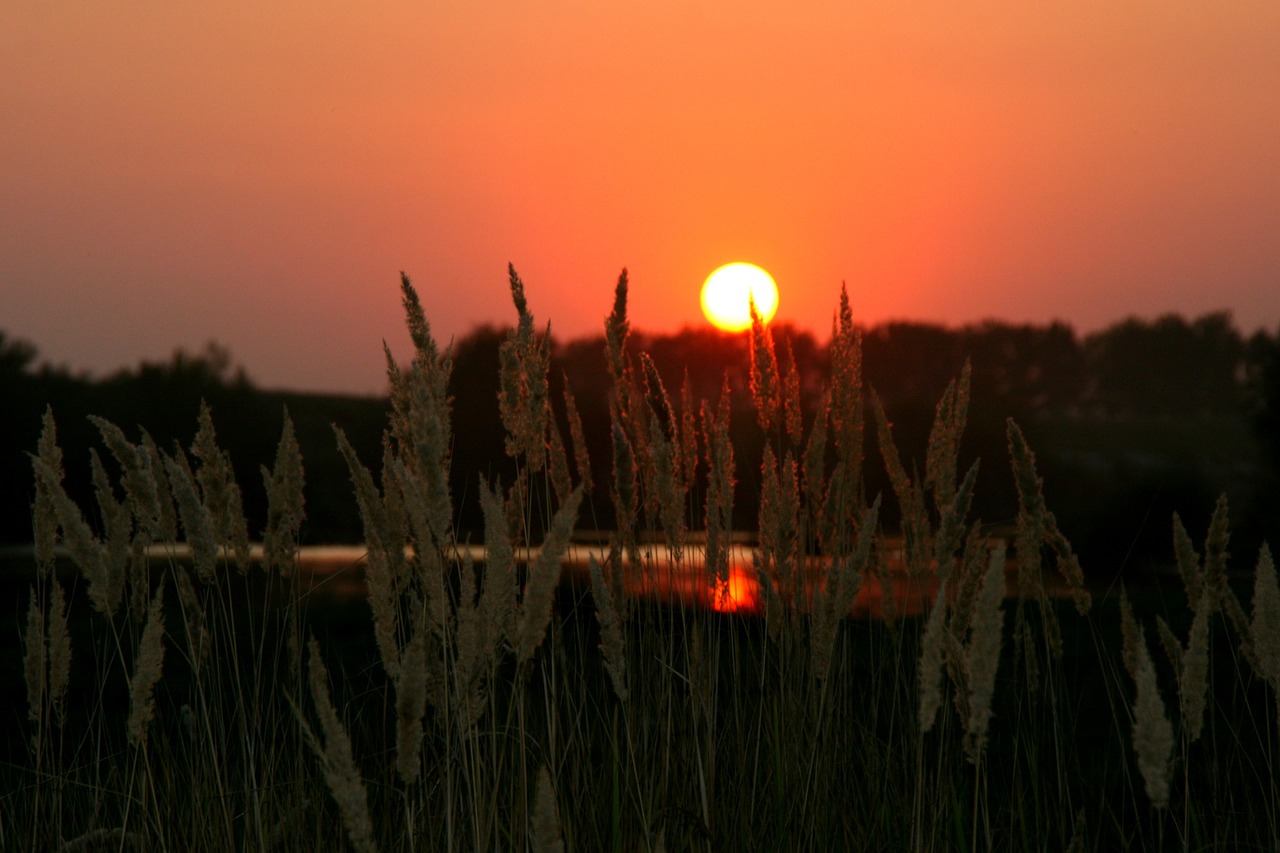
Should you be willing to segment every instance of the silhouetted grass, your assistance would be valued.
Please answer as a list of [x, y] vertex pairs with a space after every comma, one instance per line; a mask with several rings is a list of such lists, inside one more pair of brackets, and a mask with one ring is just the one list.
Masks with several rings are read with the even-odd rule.
[[[64, 493], [53, 417], [35, 453], [35, 569], [29, 589], [5, 615], [4, 677], [13, 696], [22, 671], [28, 700], [6, 719], [0, 847], [15, 850], [575, 849], [580, 850], [1275, 849], [1280, 798], [1276, 772], [1280, 599], [1265, 551], [1248, 577], [1229, 573], [1225, 502], [1203, 544], [1175, 532], [1182, 576], [1169, 588], [1133, 589], [1127, 639], [1118, 590], [1085, 590], [1075, 555], [1042, 497], [1035, 459], [1012, 420], [1007, 431], [1020, 506], [1012, 553], [969, 512], [979, 470], [956, 468], [970, 392], [966, 365], [943, 395], [926, 448], [899, 449], [876, 397], [863, 391], [860, 341], [843, 297], [831, 351], [832, 373], [816, 418], [804, 418], [789, 360], [760, 321], [751, 332], [751, 389], [765, 446], [757, 533], [750, 598], [732, 585], [725, 540], [737, 467], [725, 436], [726, 399], [697, 401], [628, 350], [625, 273], [606, 324], [613, 480], [593, 485], [572, 403], [548, 392], [547, 347], [514, 269], [510, 276], [519, 323], [502, 348], [499, 407], [517, 477], [476, 487], [484, 515], [485, 560], [473, 563], [456, 537], [450, 478], [449, 353], [438, 348], [408, 279], [401, 288], [416, 357], [407, 367], [388, 360], [393, 405], [382, 461], [372, 468], [339, 437], [354, 489], [366, 530], [363, 598], [316, 595], [296, 566], [293, 547], [303, 515], [304, 470], [287, 415], [276, 461], [259, 486], [235, 482], [207, 411], [192, 449], [165, 451], [103, 423], [95, 507], [79, 508]], [[590, 580], [561, 581], [575, 519], [591, 501], [610, 502], [619, 524]], [[661, 541], [679, 570], [703, 572], [710, 609], [631, 597], [639, 581], [660, 585], [673, 567], [653, 559], [646, 542]], [[882, 596], [883, 619], [848, 619], [860, 589], [891, 589], [890, 576], [936, 593], [923, 616], [896, 612], [906, 603]], [[269, 504], [262, 551], [249, 552], [240, 489], [263, 488]], [[865, 495], [866, 465], [884, 465], [892, 494]], [[892, 501], [903, 526], [886, 538], [879, 510]]]

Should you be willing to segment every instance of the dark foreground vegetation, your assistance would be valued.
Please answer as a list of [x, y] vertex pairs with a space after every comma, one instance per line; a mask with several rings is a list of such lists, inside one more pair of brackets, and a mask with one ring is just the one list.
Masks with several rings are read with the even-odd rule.
[[[1089, 579], [1024, 422], [1052, 436], [1082, 503], [1110, 501], [1124, 483], [1107, 468], [1162, 456], [1169, 444], [1197, 440], [1196, 468], [1207, 479], [1215, 463], [1209, 432], [1142, 437], [1153, 426], [1221, 417], [1215, 406], [1139, 414], [1025, 395], [1020, 408], [989, 384], [1001, 373], [958, 354], [940, 388], [927, 378], [871, 381], [875, 334], [861, 335], [843, 298], [824, 352], [759, 324], [735, 341], [692, 335], [649, 341], [630, 333], [622, 277], [602, 344], [569, 345], [559, 352], [568, 382], [556, 383], [552, 344], [537, 329], [516, 272], [510, 273], [518, 324], [500, 335], [478, 333], [451, 353], [437, 347], [413, 289], [402, 286], [414, 360], [391, 369], [378, 440], [358, 445], [338, 416], [328, 439], [337, 464], [312, 466], [292, 404], [252, 471], [233, 459], [218, 408], [262, 397], [199, 358], [214, 408], [196, 406], [191, 436], [158, 437], [94, 417], [83, 445], [48, 411], [27, 445], [34, 562], [1, 618], [0, 847], [14, 850], [779, 850], [1273, 849], [1280, 838], [1280, 592], [1271, 553], [1233, 534], [1229, 496], [1191, 496], [1182, 516], [1147, 502], [1173, 568], [1125, 588], [1111, 571]], [[314, 493], [345, 492], [367, 551], [361, 597], [317, 597], [296, 569]], [[731, 600], [734, 572], [749, 572], [760, 587], [752, 611], [691, 609], [634, 602], [623, 593], [632, 579], [670, 572], [647, 542], [698, 568], [714, 601]], [[883, 619], [855, 622], [847, 617], [860, 589], [897, 579], [933, 592], [924, 616], [904, 619], [885, 597]], [[584, 527], [603, 530], [605, 559], [590, 561], [590, 584], [561, 584], [562, 564]], [[719, 375], [694, 378], [707, 359], [663, 349], [711, 342], [738, 363]], [[1139, 457], [1091, 458], [1093, 439], [1078, 427], [1128, 429], [1111, 437]], [[728, 535], [743, 526], [754, 532], [751, 565], [731, 565]], [[986, 387], [1013, 416], [977, 415], [971, 402]], [[91, 446], [87, 489], [78, 494], [71, 459]], [[471, 347], [498, 379], [487, 390], [470, 366]], [[575, 345], [601, 412], [574, 380]], [[494, 403], [489, 434], [467, 406]]]
[[[1066, 325], [1032, 326], [993, 322], [956, 329], [892, 322], [862, 332], [866, 382], [877, 390], [912, 465], [932, 423], [934, 405], [960, 364], [972, 364], [970, 424], [960, 451], [963, 462], [984, 458], [992, 482], [976, 498], [976, 512], [991, 523], [1011, 521], [1014, 501], [1003, 449], [1005, 417], [1016, 417], [1037, 450], [1059, 520], [1095, 575], [1139, 574], [1171, 563], [1167, 518], [1177, 510], [1193, 529], [1204, 530], [1215, 496], [1226, 492], [1233, 503], [1238, 540], [1256, 548], [1280, 510], [1280, 331], [1243, 336], [1224, 313], [1189, 320], [1170, 315], [1150, 322], [1131, 319], [1082, 338]], [[306, 489], [308, 516], [300, 535], [305, 544], [358, 542], [363, 534], [353, 496], [328, 485], [345, 477], [345, 465], [333, 444], [331, 425], [341, 426], [362, 459], [377, 459], [390, 402], [380, 398], [260, 390], [217, 345], [96, 380], [38, 363], [37, 350], [0, 332], [0, 394], [6, 402], [0, 434], [0, 543], [30, 542], [29, 501], [33, 480], [26, 454], [35, 444], [46, 407], [52, 407], [68, 447], [87, 448], [97, 434], [86, 416], [98, 415], [127, 428], [145, 428], [161, 448], [190, 445], [202, 399], [218, 413], [219, 435], [244, 482], [270, 461], [287, 407], [311, 474]], [[454, 344], [450, 387], [456, 426], [451, 484], [456, 495], [474, 495], [479, 474], [511, 478], [515, 462], [506, 456], [497, 402], [499, 351], [509, 330], [482, 326]], [[686, 374], [694, 400], [714, 397], [727, 375], [733, 395], [729, 428], [745, 472], [757, 471], [762, 446], [748, 397], [749, 336], [688, 330], [672, 335], [631, 334], [635, 350], [649, 353], [667, 386], [682, 389]], [[556, 395], [567, 378], [582, 417], [597, 481], [609, 475], [609, 400], [604, 337], [550, 344], [549, 384]], [[811, 419], [830, 374], [829, 350], [808, 333], [785, 327], [774, 328], [784, 364], [794, 356], [805, 418]], [[753, 528], [759, 483], [746, 474], [736, 488], [734, 525]], [[67, 489], [80, 500], [91, 496], [88, 460], [76, 452], [67, 459]], [[615, 523], [610, 504], [596, 501], [584, 512], [579, 525], [608, 529]], [[245, 513], [257, 527], [266, 519], [261, 495], [245, 493]], [[470, 531], [483, 523], [475, 501], [462, 501], [459, 522]], [[888, 486], [881, 470], [870, 470], [866, 480], [873, 491]]]

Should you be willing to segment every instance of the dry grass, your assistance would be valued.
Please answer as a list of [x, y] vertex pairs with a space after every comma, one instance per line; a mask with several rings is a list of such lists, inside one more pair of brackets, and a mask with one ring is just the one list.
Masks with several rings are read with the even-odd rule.
[[[387, 361], [393, 409], [376, 475], [338, 431], [366, 534], [365, 597], [336, 616], [315, 611], [295, 565], [305, 471], [287, 413], [273, 468], [261, 471], [269, 509], [259, 567], [251, 564], [240, 491], [206, 408], [190, 450], [160, 451], [145, 433], [136, 443], [110, 423], [95, 420], [109, 457], [92, 456], [94, 507], [83, 511], [66, 493], [52, 414], [33, 458], [36, 580], [26, 604], [20, 661], [28, 703], [21, 720], [25, 754], [5, 768], [0, 837], [4, 849], [405, 850], [1028, 849], [1273, 848], [1279, 823], [1280, 595], [1269, 549], [1255, 563], [1250, 614], [1230, 582], [1226, 503], [1217, 509], [1200, 554], [1179, 521], [1172, 534], [1188, 607], [1137, 595], [1092, 599], [1078, 561], [1048, 508], [1034, 456], [1019, 425], [1007, 424], [1019, 504], [1012, 556], [970, 513], [979, 465], [961, 462], [971, 374], [966, 364], [940, 400], [926, 448], [899, 448], [878, 397], [862, 384], [861, 344], [844, 292], [834, 321], [829, 384], [815, 410], [806, 409], [788, 345], [780, 364], [768, 326], [753, 323], [750, 399], [695, 400], [687, 378], [676, 400], [651, 360], [629, 352], [625, 271], [605, 325], [611, 420], [610, 498], [618, 520], [606, 560], [589, 559], [589, 585], [563, 582], [576, 520], [591, 499], [590, 460], [572, 392], [555, 401], [547, 390], [549, 334], [537, 332], [522, 280], [509, 270], [517, 322], [502, 350], [500, 410], [517, 473], [511, 482], [478, 482], [487, 560], [475, 566], [456, 543], [450, 479], [449, 353], [438, 348], [409, 279], [400, 288], [415, 356], [406, 367]], [[738, 480], [760, 483], [759, 544], [752, 550], [763, 614], [647, 605], [626, 596], [627, 583], [665, 583], [671, 570], [645, 546], [660, 536], [678, 565], [703, 566], [701, 595], [726, 610], [747, 566], [730, 565], [729, 535]], [[746, 470], [728, 437], [730, 419], [750, 406], [761, 429], [761, 470]], [[892, 494], [866, 496], [864, 433], [868, 402]], [[931, 597], [926, 614], [901, 618], [891, 592], [903, 580]], [[847, 619], [860, 591], [882, 595], [883, 622]], [[1040, 570], [1050, 554], [1076, 607], [1049, 596]], [[75, 564], [88, 589], [67, 585], [55, 570], [59, 553]], [[1151, 660], [1143, 623], [1153, 621], [1170, 665]], [[903, 538], [902, 560], [888, 553], [888, 533]], [[902, 527], [884, 530], [890, 500]], [[180, 532], [190, 557], [170, 547]], [[168, 558], [145, 559], [156, 543]], [[1016, 599], [1006, 606], [1007, 570]]]

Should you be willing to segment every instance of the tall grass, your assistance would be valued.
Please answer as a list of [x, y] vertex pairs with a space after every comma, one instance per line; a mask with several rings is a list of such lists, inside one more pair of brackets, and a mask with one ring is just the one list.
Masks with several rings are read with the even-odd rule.
[[[738, 463], [728, 438], [729, 384], [715, 401], [671, 394], [651, 360], [630, 350], [625, 271], [605, 322], [611, 410], [611, 482], [596, 490], [574, 398], [549, 394], [549, 330], [538, 331], [520, 277], [509, 270], [517, 323], [502, 348], [499, 407], [517, 474], [510, 482], [478, 482], [486, 559], [475, 564], [456, 536], [450, 482], [450, 353], [439, 348], [409, 279], [400, 288], [415, 356], [407, 366], [387, 358], [393, 410], [376, 471], [336, 432], [365, 527], [364, 597], [355, 612], [316, 607], [295, 562], [304, 469], [287, 415], [274, 468], [262, 471], [269, 507], [261, 548], [251, 547], [237, 484], [206, 409], [193, 447], [166, 451], [97, 420], [112, 465], [93, 454], [96, 506], [86, 511], [67, 498], [52, 414], [33, 457], [36, 569], [21, 640], [28, 713], [21, 720], [25, 752], [3, 768], [0, 847], [15, 850], [353, 850], [1274, 849], [1280, 835], [1277, 749], [1280, 738], [1280, 595], [1270, 551], [1258, 555], [1248, 615], [1229, 574], [1227, 506], [1220, 503], [1201, 555], [1176, 519], [1173, 537], [1188, 607], [1149, 591], [1091, 596], [1077, 559], [1046, 503], [1034, 456], [1018, 424], [1007, 424], [1020, 507], [1012, 542], [992, 538], [970, 512], [979, 466], [959, 467], [970, 390], [967, 364], [941, 398], [926, 449], [900, 449], [878, 397], [862, 383], [861, 343], [843, 292], [832, 333], [830, 381], [814, 414], [805, 414], [794, 360], [753, 317], [750, 394], [765, 441], [752, 565], [732, 565], [729, 538]], [[610, 500], [618, 525], [584, 583], [563, 582], [577, 517], [589, 500]], [[697, 570], [709, 608], [647, 603], [626, 591], [666, 584]], [[899, 612], [895, 580], [931, 602], [922, 616]], [[884, 464], [893, 494], [866, 495], [864, 465]], [[862, 591], [879, 592], [879, 620], [847, 618]], [[892, 538], [881, 521], [891, 500], [902, 522]], [[74, 562], [81, 581], [58, 572], [59, 560]], [[878, 444], [878, 462], [868, 462], [867, 432]], [[1166, 654], [1151, 656], [1148, 627]]]

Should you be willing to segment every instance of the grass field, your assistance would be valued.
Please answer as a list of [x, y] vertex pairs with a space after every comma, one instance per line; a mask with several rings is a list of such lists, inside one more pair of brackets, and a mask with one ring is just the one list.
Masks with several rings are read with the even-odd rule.
[[[956, 467], [968, 404], [967, 366], [941, 398], [927, 448], [898, 448], [873, 390], [862, 386], [860, 342], [844, 302], [831, 349], [831, 379], [816, 417], [802, 413], [796, 379], [763, 323], [752, 328], [751, 392], [765, 440], [758, 525], [747, 568], [729, 540], [735, 465], [726, 435], [727, 401], [669, 394], [651, 361], [628, 350], [625, 276], [606, 326], [613, 412], [611, 482], [593, 484], [573, 400], [548, 395], [547, 350], [513, 269], [510, 283], [519, 321], [503, 348], [500, 411], [519, 474], [512, 483], [477, 482], [486, 524], [482, 551], [456, 540], [450, 481], [449, 353], [438, 350], [407, 278], [401, 289], [417, 358], [407, 367], [388, 362], [393, 404], [383, 459], [371, 470], [338, 434], [348, 465], [366, 529], [366, 559], [354, 595], [321, 588], [295, 562], [304, 468], [287, 420], [275, 465], [262, 474], [271, 512], [252, 553], [236, 484], [207, 411], [192, 448], [167, 452], [101, 421], [104, 460], [94, 455], [97, 506], [80, 508], [65, 495], [53, 416], [35, 453], [34, 573], [8, 597], [1, 675], [12, 701], [4, 724], [0, 848], [8, 850], [911, 850], [1276, 849], [1279, 837], [1280, 599], [1270, 553], [1231, 556], [1225, 500], [1202, 542], [1171, 525], [1180, 574], [1164, 587], [1091, 590], [1042, 493], [1034, 456], [1011, 420], [1007, 438], [1021, 509], [1007, 542], [969, 516], [979, 470]], [[570, 584], [561, 582], [577, 516], [592, 501], [609, 503], [621, 523]], [[850, 618], [860, 595], [896, 584], [934, 591], [922, 614], [881, 596], [880, 619]], [[712, 607], [637, 598], [637, 585], [660, 585], [674, 566]], [[865, 495], [866, 465], [884, 466], [892, 493]], [[749, 607], [735, 607], [743, 570], [754, 587]], [[902, 529], [883, 530], [879, 513], [892, 501]]]

